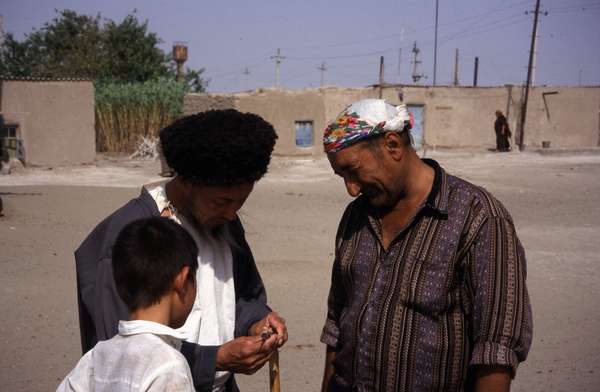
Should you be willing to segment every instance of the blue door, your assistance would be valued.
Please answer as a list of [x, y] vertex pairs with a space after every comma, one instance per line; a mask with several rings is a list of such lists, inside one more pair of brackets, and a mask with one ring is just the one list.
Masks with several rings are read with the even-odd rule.
[[413, 139], [415, 148], [417, 149], [421, 148], [423, 141], [423, 120], [424, 106], [420, 105], [407, 105], [407, 108], [413, 116], [414, 120], [413, 129], [412, 127], [411, 132]]

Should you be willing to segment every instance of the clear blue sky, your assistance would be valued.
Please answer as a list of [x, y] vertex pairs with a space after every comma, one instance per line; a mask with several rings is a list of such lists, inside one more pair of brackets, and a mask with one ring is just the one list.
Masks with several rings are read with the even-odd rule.
[[[420, 84], [431, 84], [433, 77], [433, 63], [435, 0], [382, 1], [326, 0], [319, 1], [259, 0], [246, 1], [152, 0], [0, 0], [0, 12], [4, 17], [4, 31], [14, 33], [17, 39], [55, 17], [54, 9], [70, 9], [87, 14], [97, 14], [118, 21], [136, 8], [139, 19], [148, 20], [150, 30], [156, 32], [163, 41], [162, 48], [169, 51], [173, 41], [187, 41], [189, 46], [189, 67], [206, 69], [205, 76], [210, 79], [209, 92], [229, 92], [274, 85], [275, 67], [270, 57], [279, 47], [286, 58], [281, 65], [281, 83], [283, 87], [295, 89], [320, 86], [320, 72], [317, 68], [322, 62], [326, 63], [325, 83], [340, 86], [363, 86], [377, 82], [380, 55], [385, 56], [385, 81], [409, 83], [410, 79], [413, 41], [421, 48], [421, 71], [429, 77]], [[455, 47], [460, 50], [459, 77], [461, 84], [472, 84], [474, 56], [479, 56], [479, 85], [521, 84], [525, 80], [533, 16], [524, 12], [534, 10], [535, 0], [439, 0], [438, 59], [437, 84], [452, 83]], [[600, 0], [542, 0], [542, 10], [549, 14], [541, 16], [535, 84], [560, 85], [578, 85], [580, 76], [583, 85], [600, 85]], [[403, 49], [398, 75], [399, 48]], [[250, 73], [246, 76], [242, 71], [247, 67]]]

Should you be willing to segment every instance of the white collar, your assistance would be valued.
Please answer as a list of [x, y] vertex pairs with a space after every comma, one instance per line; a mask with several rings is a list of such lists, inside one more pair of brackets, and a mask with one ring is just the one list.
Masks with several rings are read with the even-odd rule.
[[182, 331], [176, 330], [165, 325], [147, 320], [128, 320], [130, 321], [120, 320], [118, 327], [119, 335], [124, 336], [129, 336], [139, 334], [145, 334], [147, 333], [157, 335], [165, 339], [169, 344], [178, 349], [181, 345], [181, 340], [184, 340], [186, 336]]
[[150, 194], [154, 200], [157, 205], [158, 210], [159, 214], [172, 205], [168, 199], [166, 193], [166, 185], [170, 180], [162, 181], [158, 183], [154, 183], [148, 184], [144, 186]]

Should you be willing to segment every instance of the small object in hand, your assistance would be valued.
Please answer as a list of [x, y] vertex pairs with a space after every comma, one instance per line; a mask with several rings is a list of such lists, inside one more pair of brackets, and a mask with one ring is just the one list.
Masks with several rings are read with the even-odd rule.
[[274, 333], [271, 329], [264, 329], [260, 334], [260, 336], [262, 340], [266, 340], [270, 338]]

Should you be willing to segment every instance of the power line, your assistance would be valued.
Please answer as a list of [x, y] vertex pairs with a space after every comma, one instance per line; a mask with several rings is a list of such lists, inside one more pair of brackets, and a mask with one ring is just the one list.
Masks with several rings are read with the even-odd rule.
[[477, 24], [466, 29], [457, 32], [451, 33], [441, 39], [447, 42], [451, 40], [473, 34], [478, 34], [495, 30], [525, 21], [527, 19], [522, 13], [518, 13], [520, 14], [513, 15], [496, 20], [492, 22], [486, 22], [484, 26], [477, 26]]
[[[351, 54], [327, 56], [311, 56], [299, 57], [291, 56], [287, 58], [290, 60], [311, 60], [326, 59], [330, 60], [363, 57], [369, 57], [393, 52], [397, 50], [397, 48], [387, 48], [379, 50], [367, 52]], [[447, 37], [442, 37], [441, 40], [447, 40], [453, 39], [461, 35], [466, 35], [471, 32], [476, 33], [489, 31], [510, 25], [511, 24], [501, 25], [490, 29], [490, 26], [492, 26], [509, 19], [515, 19], [518, 15], [519, 19], [517, 22], [522, 22], [524, 18], [520, 12], [519, 14], [506, 17], [500, 19], [486, 24], [484, 30], [476, 31], [476, 30], [482, 28], [479, 26], [471, 27], [456, 33], [453, 33]], [[426, 40], [425, 43], [432, 42], [431, 40]]]
[[[300, 49], [311, 49], [347, 46], [370, 43], [374, 41], [380, 41], [384, 39], [403, 37], [405, 33], [410, 35], [419, 32], [427, 31], [435, 27], [435, 24], [434, 24], [415, 29], [411, 29], [397, 33], [375, 36], [365, 40], [348, 42], [349, 41], [322, 45], [312, 45], [296, 47], [287, 47], [281, 48], [288, 51], [292, 51]], [[455, 26], [461, 23], [476, 19], [479, 23], [487, 23], [481, 18], [487, 15], [509, 11], [531, 1], [532, 0], [522, 0], [516, 2], [507, 4], [502, 7], [487, 11], [482, 13], [458, 19], [448, 21], [448, 22], [439, 24], [440, 27], [447, 26]]]
[[[486, 27], [477, 26], [478, 22], [475, 25], [461, 31], [444, 36], [438, 39], [441, 43], [446, 43], [454, 39], [468, 35], [491, 31], [518, 23], [522, 22], [523, 15], [520, 12], [518, 15], [510, 15], [487, 23]], [[324, 56], [288, 56], [284, 58], [295, 62], [296, 61], [333, 60], [353, 58], [363, 58], [395, 52], [399, 48], [387, 48], [379, 50], [352, 54]], [[231, 75], [236, 75], [239, 71], [235, 70], [211, 76], [215, 78]], [[516, 16], [520, 19], [510, 23], [500, 24], [501, 22], [515, 18]], [[433, 41], [429, 40], [425, 40], [423, 46], [428, 46]], [[251, 65], [257, 65], [266, 62], [264, 58], [263, 60]], [[405, 57], [406, 59], [410, 58], [410, 55]], [[492, 13], [489, 11], [483, 14]], [[275, 56], [271, 56], [272, 60]], [[519, 4], [524, 2], [514, 3]]]
[[289, 57], [290, 60], [307, 60], [330, 59], [343, 59], [347, 58], [366, 57], [370, 57], [375, 55], [379, 55], [390, 52], [396, 50], [396, 48], [389, 48], [385, 49], [362, 53], [345, 55], [333, 56], [324, 56], [326, 57], [321, 56], [299, 57]]

